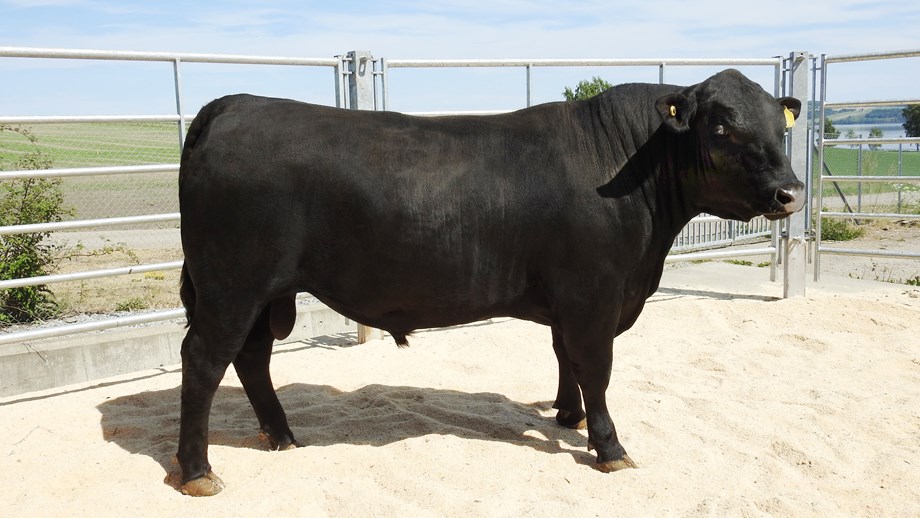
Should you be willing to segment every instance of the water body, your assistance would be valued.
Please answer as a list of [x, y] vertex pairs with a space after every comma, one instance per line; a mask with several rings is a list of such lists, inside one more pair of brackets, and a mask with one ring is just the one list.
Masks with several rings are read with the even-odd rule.
[[[885, 124], [834, 124], [840, 134], [839, 138], [847, 138], [847, 133], [851, 130], [855, 133], [857, 138], [868, 138], [872, 128], [878, 128], [882, 130], [883, 134], [883, 138], [901, 138], [906, 136], [905, 131], [902, 125], [897, 123], [889, 123]], [[898, 144], [881, 145], [881, 149], [896, 150], [900, 147]], [[903, 151], [913, 151], [917, 148], [913, 145], [903, 144]]]

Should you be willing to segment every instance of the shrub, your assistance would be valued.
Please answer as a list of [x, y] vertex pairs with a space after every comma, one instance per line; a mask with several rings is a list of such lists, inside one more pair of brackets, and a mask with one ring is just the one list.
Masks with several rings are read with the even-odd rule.
[[835, 219], [823, 219], [821, 230], [821, 240], [846, 241], [855, 239], [864, 235], [865, 229], [850, 224], [847, 220]]
[[138, 311], [139, 310], [147, 309], [148, 305], [146, 301], [142, 298], [138, 297], [130, 299], [115, 304], [115, 311], [122, 312]]
[[[61, 221], [63, 217], [73, 212], [65, 208], [59, 179], [18, 179], [0, 183], [0, 226], [8, 226]], [[47, 275], [53, 267], [61, 247], [44, 243], [50, 232], [0, 236], [0, 280]], [[0, 292], [0, 324], [32, 321], [51, 317], [57, 314], [58, 309], [50, 291], [45, 285], [5, 289]], [[19, 170], [51, 168], [51, 160], [37, 148], [21, 155], [12, 161], [3, 161], [3, 167]], [[25, 129], [0, 125], [0, 131], [12, 131], [24, 137], [33, 145], [37, 143], [35, 136]]]
[[730, 259], [725, 261], [725, 262], [736, 265], [743, 266], [753, 266], [753, 262], [746, 260]]

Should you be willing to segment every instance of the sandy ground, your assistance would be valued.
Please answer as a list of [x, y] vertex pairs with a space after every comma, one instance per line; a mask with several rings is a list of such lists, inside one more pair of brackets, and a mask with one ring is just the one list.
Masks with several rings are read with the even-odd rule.
[[810, 286], [807, 297], [781, 300], [782, 285], [767, 282], [768, 270], [708, 262], [669, 271], [636, 326], [616, 340], [614, 372], [607, 398], [622, 441], [639, 468], [605, 475], [592, 468], [593, 456], [586, 451], [586, 432], [557, 428], [549, 408], [556, 389], [556, 370], [548, 328], [509, 319], [416, 334], [407, 349], [398, 349], [390, 339], [355, 346], [352, 336], [329, 337], [288, 346], [274, 355], [273, 378], [302, 449], [271, 453], [257, 436], [257, 422], [231, 369], [219, 391], [211, 417], [210, 460], [228, 487], [214, 498], [186, 498], [164, 482], [176, 448], [180, 375], [178, 366], [0, 401], [0, 516], [260, 516], [665, 516], [920, 516], [920, 288], [824, 275], [821, 287]]

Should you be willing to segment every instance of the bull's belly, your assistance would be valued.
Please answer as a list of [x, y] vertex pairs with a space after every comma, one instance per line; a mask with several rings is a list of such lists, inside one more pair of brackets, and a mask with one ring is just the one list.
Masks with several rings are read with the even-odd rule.
[[472, 301], [460, 296], [450, 300], [442, 294], [436, 297], [416, 297], [405, 299], [397, 297], [383, 298], [370, 292], [345, 301], [340, 295], [325, 296], [313, 293], [317, 298], [336, 312], [362, 324], [385, 330], [394, 336], [403, 336], [419, 329], [450, 327], [500, 317], [512, 317], [549, 325], [550, 319], [548, 306], [526, 294], [496, 302], [481, 300]]

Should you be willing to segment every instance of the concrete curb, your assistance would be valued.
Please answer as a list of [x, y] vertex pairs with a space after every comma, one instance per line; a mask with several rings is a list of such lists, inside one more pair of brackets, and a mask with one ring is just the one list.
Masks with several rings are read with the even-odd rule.
[[[139, 327], [118, 329], [0, 346], [0, 397], [13, 396], [29, 392], [89, 381], [146, 369], [181, 363], [180, 349], [185, 333], [184, 320]], [[319, 336], [356, 332], [356, 323], [320, 304], [298, 306], [298, 316], [291, 336], [276, 344], [292, 343]]]

